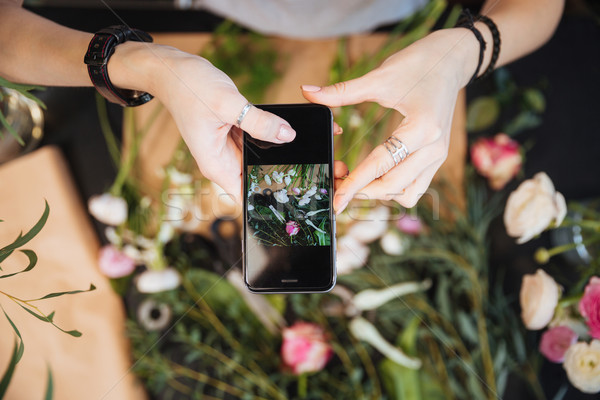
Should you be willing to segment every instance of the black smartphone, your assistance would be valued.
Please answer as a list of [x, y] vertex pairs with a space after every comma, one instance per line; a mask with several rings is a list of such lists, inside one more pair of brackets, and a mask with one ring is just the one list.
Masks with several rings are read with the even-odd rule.
[[335, 215], [332, 208], [333, 194], [333, 117], [330, 109], [324, 106], [311, 104], [282, 104], [278, 105], [257, 105], [257, 107], [282, 117], [296, 130], [296, 137], [291, 143], [275, 144], [258, 140], [244, 132], [243, 147], [244, 222], [243, 245], [243, 264], [245, 283], [250, 291], [260, 293], [292, 293], [327, 292], [334, 287], [336, 278], [335, 259]]

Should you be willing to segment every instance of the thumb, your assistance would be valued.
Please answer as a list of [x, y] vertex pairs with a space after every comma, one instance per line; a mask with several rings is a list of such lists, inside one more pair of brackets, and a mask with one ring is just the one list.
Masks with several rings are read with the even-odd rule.
[[368, 101], [372, 98], [368, 75], [347, 81], [336, 83], [332, 85], [322, 87], [311, 85], [302, 85], [301, 87], [303, 96], [308, 100], [314, 103], [326, 105], [331, 107], [335, 107], [360, 103]]
[[[231, 116], [229, 121], [233, 126], [237, 125], [238, 120], [241, 120], [240, 128], [245, 131], [253, 137], [260, 140], [276, 143], [284, 143], [292, 141], [296, 135], [295, 131], [288, 122], [276, 115], [262, 110], [248, 102], [243, 96], [239, 95], [239, 98], [235, 101], [231, 101], [230, 110], [227, 114]], [[245, 105], [250, 105], [248, 109]]]

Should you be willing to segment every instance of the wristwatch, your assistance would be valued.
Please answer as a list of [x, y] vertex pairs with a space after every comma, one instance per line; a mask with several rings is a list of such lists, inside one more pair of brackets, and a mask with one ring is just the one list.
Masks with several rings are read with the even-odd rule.
[[122, 106], [139, 106], [151, 100], [153, 96], [146, 92], [117, 88], [110, 81], [107, 70], [107, 65], [110, 58], [114, 52], [116, 46], [127, 41], [152, 42], [153, 40], [152, 36], [147, 33], [140, 30], [130, 28], [124, 25], [117, 25], [108, 27], [96, 32], [89, 45], [83, 61], [87, 66], [90, 78], [96, 89], [108, 100]]

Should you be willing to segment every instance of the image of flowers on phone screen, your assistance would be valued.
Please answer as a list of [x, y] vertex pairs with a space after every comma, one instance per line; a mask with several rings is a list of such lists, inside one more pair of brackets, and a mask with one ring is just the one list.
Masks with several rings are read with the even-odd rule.
[[248, 166], [247, 177], [248, 200], [247, 225], [254, 238], [263, 246], [331, 246], [330, 199], [330, 178], [327, 164], [296, 164], [294, 165], [254, 165]]

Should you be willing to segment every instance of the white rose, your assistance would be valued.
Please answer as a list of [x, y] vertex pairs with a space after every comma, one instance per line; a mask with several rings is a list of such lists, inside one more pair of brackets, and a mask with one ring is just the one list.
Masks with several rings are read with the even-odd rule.
[[264, 177], [264, 181], [270, 186], [272, 183], [271, 179], [267, 173]]
[[529, 274], [523, 277], [520, 293], [520, 301], [522, 312], [522, 319], [527, 329], [534, 330], [538, 330], [544, 328], [552, 319], [554, 315], [554, 311], [557, 305], [560, 293], [560, 289], [555, 280], [542, 270], [538, 269], [535, 275]]
[[284, 182], [286, 186], [289, 186], [291, 182], [291, 178], [288, 176], [287, 175], [284, 179]]
[[509, 236], [520, 238], [516, 242], [521, 244], [526, 242], [542, 232], [554, 221], [556, 226], [561, 224], [566, 214], [566, 203], [562, 194], [556, 191], [550, 178], [542, 172], [535, 175], [534, 178], [522, 182], [519, 186], [508, 198], [504, 214], [504, 222]]
[[406, 250], [408, 246], [407, 240], [401, 236], [398, 232], [394, 231], [389, 231], [381, 237], [380, 242], [381, 247], [384, 252], [389, 255], [399, 255], [403, 254]]
[[181, 275], [173, 268], [169, 267], [162, 270], [147, 270], [143, 272], [137, 277], [136, 286], [139, 292], [144, 293], [155, 293], [175, 289], [181, 284]]
[[103, 193], [105, 194], [92, 196], [88, 202], [88, 209], [91, 215], [95, 217], [99, 221], [105, 224], [115, 226], [121, 225], [123, 223], [127, 220], [128, 212], [127, 202], [123, 198], [114, 196], [108, 193]]
[[387, 231], [390, 214], [389, 207], [381, 206], [370, 212], [349, 228], [348, 233], [351, 236], [361, 243], [369, 243], [374, 241], [382, 236]]
[[368, 258], [370, 251], [369, 247], [350, 236], [345, 236], [337, 240], [336, 262], [338, 275], [342, 275], [347, 274], [364, 265]]
[[281, 203], [285, 203], [289, 202], [289, 198], [287, 194], [286, 190], [283, 189], [278, 191], [273, 192], [273, 195], [277, 202]]
[[600, 393], [600, 340], [593, 340], [590, 344], [583, 342], [579, 342], [570, 346], [565, 355], [563, 366], [571, 383], [578, 389], [585, 393]]

